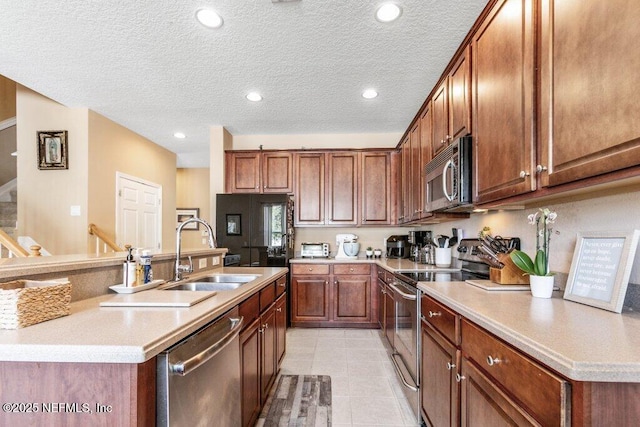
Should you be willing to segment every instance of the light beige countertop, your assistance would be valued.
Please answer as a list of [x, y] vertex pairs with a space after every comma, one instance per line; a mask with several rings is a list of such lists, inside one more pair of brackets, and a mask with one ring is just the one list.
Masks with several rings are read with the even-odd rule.
[[582, 381], [611, 382], [640, 382], [640, 313], [628, 311], [619, 314], [564, 300], [560, 291], [556, 291], [551, 299], [533, 298], [529, 291], [488, 292], [463, 282], [420, 282], [418, 286], [424, 292], [490, 332], [570, 379]]
[[332, 257], [330, 258], [295, 258], [290, 260], [290, 263], [313, 264], [327, 264], [350, 263], [368, 263], [378, 265], [390, 271], [440, 271], [444, 272], [455, 271], [459, 271], [459, 268], [455, 267], [457, 259], [453, 257], [453, 263], [451, 268], [444, 268], [433, 265], [417, 263], [407, 258], [372, 258], [360, 257], [353, 259], [337, 259]]
[[210, 273], [228, 273], [259, 274], [259, 278], [234, 290], [221, 292], [190, 307], [99, 307], [100, 302], [122, 296], [115, 293], [72, 303], [70, 315], [16, 330], [0, 330], [0, 361], [55, 362], [130, 363], [141, 363], [153, 357], [208, 323], [277, 278], [287, 273], [288, 269], [277, 267], [225, 267], [189, 276], [190, 280]]

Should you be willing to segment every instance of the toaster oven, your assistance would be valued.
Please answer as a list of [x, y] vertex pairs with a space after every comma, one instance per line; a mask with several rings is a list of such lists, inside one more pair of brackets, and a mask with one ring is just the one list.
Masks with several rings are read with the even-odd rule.
[[329, 258], [329, 243], [301, 243], [301, 257], [306, 258]]

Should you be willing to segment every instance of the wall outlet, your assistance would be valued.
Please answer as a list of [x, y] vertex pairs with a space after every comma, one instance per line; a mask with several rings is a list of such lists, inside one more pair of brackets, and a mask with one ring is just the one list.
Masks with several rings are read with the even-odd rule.
[[70, 206], [70, 216], [81, 216], [81, 206], [77, 205], [74, 205]]
[[220, 264], [220, 257], [216, 256], [217, 257], [212, 257], [212, 265], [215, 266]]
[[205, 258], [201, 258], [203, 259], [199, 259], [199, 265], [198, 263], [199, 269], [207, 268], [207, 259]]

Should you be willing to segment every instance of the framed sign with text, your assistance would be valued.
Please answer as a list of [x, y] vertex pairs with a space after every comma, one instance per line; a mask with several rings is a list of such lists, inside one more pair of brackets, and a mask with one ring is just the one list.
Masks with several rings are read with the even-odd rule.
[[640, 229], [629, 232], [582, 232], [578, 234], [570, 272], [564, 294], [564, 299], [619, 313], [621, 312], [640, 235]]

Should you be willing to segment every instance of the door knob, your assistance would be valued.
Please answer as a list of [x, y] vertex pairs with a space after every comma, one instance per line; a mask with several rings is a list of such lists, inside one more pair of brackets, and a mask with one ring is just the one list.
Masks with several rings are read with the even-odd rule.
[[521, 173], [519, 174], [520, 178], [524, 178], [531, 175], [527, 172], [523, 170], [519, 172]]
[[542, 172], [547, 171], [547, 167], [540, 164], [539, 163], [536, 167], [537, 174]]

